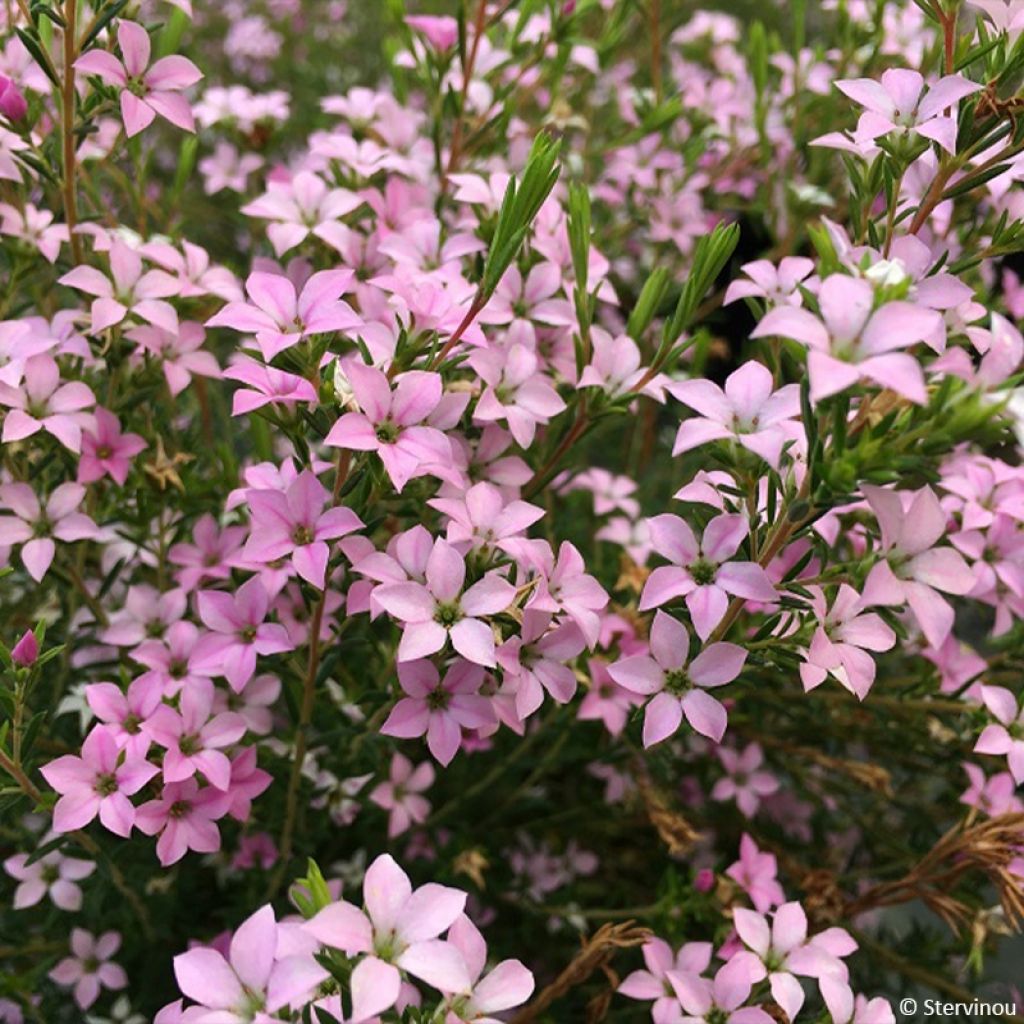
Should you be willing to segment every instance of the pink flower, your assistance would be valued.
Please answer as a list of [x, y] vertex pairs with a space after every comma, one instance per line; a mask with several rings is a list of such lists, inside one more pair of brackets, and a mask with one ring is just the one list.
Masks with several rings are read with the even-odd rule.
[[803, 301], [799, 285], [813, 273], [815, 266], [813, 261], [804, 257], [784, 257], [777, 267], [768, 260], [758, 260], [745, 264], [740, 268], [747, 278], [734, 280], [728, 286], [723, 304], [729, 304], [742, 298], [762, 298], [771, 306], [786, 305], [801, 306]]
[[960, 797], [961, 802], [992, 817], [1008, 813], [1021, 813], [1024, 809], [1024, 803], [1015, 796], [1017, 784], [1010, 772], [1002, 772], [987, 778], [982, 768], [974, 764], [964, 763], [963, 767], [969, 779], [969, 787]]
[[552, 627], [552, 613], [526, 608], [523, 613], [520, 633], [510, 637], [496, 649], [496, 659], [502, 670], [505, 683], [514, 689], [516, 713], [522, 721], [535, 712], [541, 705], [545, 690], [559, 705], [570, 701], [577, 690], [577, 678], [568, 663], [574, 661], [586, 647], [586, 639], [573, 621]]
[[955, 152], [956, 136], [956, 118], [942, 113], [961, 99], [982, 89], [981, 85], [958, 75], [947, 75], [928, 88], [922, 75], [916, 71], [891, 67], [883, 72], [880, 83], [871, 79], [840, 80], [835, 83], [838, 90], [867, 109], [858, 120], [857, 136], [871, 140], [893, 132], [901, 133], [912, 132], [936, 142], [950, 153]]
[[760, 1007], [744, 1006], [755, 983], [763, 979], [764, 972], [757, 960], [740, 954], [720, 968], [712, 981], [688, 971], [668, 971], [667, 976], [684, 1011], [683, 1024], [700, 1024], [705, 1020], [720, 1019], [725, 1024], [772, 1024], [772, 1018]]
[[718, 747], [717, 754], [728, 775], [716, 782], [712, 790], [712, 798], [719, 801], [735, 800], [741, 812], [747, 817], [752, 817], [759, 807], [761, 798], [775, 793], [779, 788], [779, 781], [768, 772], [758, 770], [763, 761], [763, 755], [760, 745], [755, 742], [748, 745], [741, 753], [729, 747]]
[[243, 552], [244, 557], [261, 563], [274, 562], [287, 557], [300, 577], [319, 589], [323, 589], [330, 550], [327, 542], [362, 528], [363, 524], [351, 509], [341, 506], [323, 509], [330, 496], [311, 470], [305, 470], [288, 486], [287, 491], [256, 489], [247, 492], [252, 522], [252, 530]]
[[808, 347], [807, 363], [811, 398], [815, 402], [846, 390], [864, 378], [896, 392], [913, 402], [924, 405], [927, 397], [921, 367], [913, 356], [893, 351], [927, 339], [943, 326], [940, 313], [903, 301], [888, 302], [876, 309], [874, 289], [869, 281], [834, 273], [823, 282], [818, 295], [820, 318], [807, 310], [786, 306], [774, 308], [762, 319], [751, 333], [752, 338], [778, 336], [799, 341]]
[[508, 349], [491, 348], [474, 351], [468, 358], [468, 362], [486, 385], [474, 409], [474, 421], [488, 423], [504, 420], [519, 446], [526, 448], [532, 444], [538, 424], [545, 424], [565, 409], [566, 405], [550, 382], [540, 370], [540, 364], [536, 354], [523, 345], [515, 344]]
[[107, 84], [120, 89], [120, 104], [126, 135], [130, 138], [148, 127], [158, 114], [176, 126], [190, 132], [195, 128], [190, 103], [180, 93], [202, 79], [203, 75], [192, 61], [179, 55], [167, 56], [150, 65], [151, 45], [149, 35], [142, 26], [122, 19], [118, 24], [117, 35], [123, 62], [108, 52], [97, 48], [89, 51], [75, 62], [75, 70], [101, 78]]
[[11, 660], [20, 667], [28, 667], [35, 663], [39, 654], [38, 642], [34, 631], [27, 630], [11, 650]]
[[1000, 686], [981, 685], [981, 693], [984, 704], [997, 721], [985, 727], [974, 748], [974, 752], [995, 755], [1005, 755], [1013, 778], [1019, 785], [1024, 779], [1024, 739], [1020, 738], [1021, 728], [1024, 723], [1024, 710], [1019, 710], [1015, 696], [1008, 690]]
[[866, 651], [884, 652], [892, 648], [897, 640], [895, 634], [876, 613], [864, 614], [860, 597], [848, 584], [841, 584], [831, 609], [827, 610], [826, 596], [819, 586], [807, 587], [812, 596], [812, 608], [819, 624], [816, 628], [800, 672], [805, 691], [811, 691], [831, 675], [860, 699], [864, 699], [874, 682], [876, 669], [875, 662]]
[[795, 1019], [805, 1000], [804, 992], [795, 974], [818, 978], [833, 974], [845, 979], [847, 972], [839, 957], [848, 955], [856, 950], [857, 944], [846, 932], [838, 928], [829, 929], [807, 942], [808, 923], [805, 912], [798, 902], [788, 902], [775, 911], [771, 925], [763, 915], [741, 907], [734, 908], [734, 924], [741, 939], [765, 965], [773, 998], [791, 1020]]
[[108, 474], [116, 483], [123, 486], [127, 478], [132, 458], [147, 447], [145, 440], [139, 435], [132, 433], [122, 433], [119, 421], [114, 414], [105, 409], [97, 407], [94, 414], [95, 430], [86, 429], [82, 438], [82, 454], [78, 465], [78, 483], [91, 483]]
[[622, 981], [617, 990], [621, 994], [633, 999], [654, 1001], [650, 1011], [653, 1024], [678, 1024], [681, 1018], [681, 1008], [668, 973], [673, 972], [696, 976], [702, 975], [710, 965], [713, 948], [709, 942], [692, 942], [684, 944], [676, 954], [666, 941], [653, 937], [642, 946], [642, 953], [647, 969], [634, 971]]
[[447, 933], [447, 942], [458, 950], [469, 972], [470, 984], [466, 990], [450, 995], [447, 1005], [449, 1024], [454, 1024], [452, 1018], [465, 1024], [500, 1024], [499, 1020], [491, 1015], [523, 1004], [529, 999], [535, 987], [532, 973], [518, 960], [502, 960], [485, 975], [483, 973], [487, 963], [487, 949], [484, 937], [465, 914], [458, 917]]
[[153, 740], [165, 748], [162, 766], [163, 779], [168, 783], [182, 782], [199, 772], [217, 789], [228, 790], [231, 778], [231, 763], [220, 748], [230, 746], [242, 738], [246, 730], [245, 720], [235, 712], [227, 711], [213, 716], [214, 685], [209, 679], [196, 680], [182, 690], [179, 701], [180, 712], [162, 704], [141, 727]]
[[200, 788], [195, 778], [189, 778], [184, 781], [165, 785], [159, 798], [147, 802], [137, 807], [135, 824], [141, 832], [151, 836], [159, 834], [156, 850], [160, 864], [166, 867], [180, 860], [189, 849], [202, 853], [213, 853], [220, 849], [220, 834], [215, 822], [226, 814], [231, 804], [233, 794], [213, 787]]
[[748, 361], [726, 379], [724, 391], [708, 379], [694, 379], [668, 385], [667, 390], [677, 399], [699, 413], [701, 417], [684, 420], [678, 431], [673, 449], [676, 455], [717, 439], [734, 439], [777, 469], [783, 445], [794, 437], [800, 426], [785, 422], [801, 415], [798, 385], [786, 385], [774, 392], [772, 373], [760, 363]]
[[[29, 202], [20, 210], [6, 203], [0, 203], [0, 214], [2, 218], [0, 225], [0, 234], [21, 239], [38, 250], [51, 264], [56, 262], [62, 245], [70, 240], [66, 224], [53, 224], [54, 215], [51, 211], [39, 209]], [[0, 108], [3, 101], [0, 94]]]
[[127, 331], [125, 335], [138, 344], [138, 351], [151, 357], [161, 365], [170, 394], [175, 397], [189, 386], [193, 375], [216, 378], [221, 375], [218, 363], [213, 354], [202, 350], [206, 334], [202, 325], [193, 321], [182, 321], [175, 333], [150, 325], [141, 325]]
[[431, 805], [421, 794], [433, 784], [436, 772], [428, 760], [413, 768], [410, 761], [401, 754], [395, 753], [392, 758], [389, 775], [389, 781], [378, 784], [369, 795], [371, 802], [389, 812], [388, 837], [392, 839], [408, 830], [412, 824], [423, 824], [429, 814]]
[[266, 232], [278, 257], [303, 242], [310, 234], [324, 242], [337, 248], [344, 229], [339, 220], [360, 206], [363, 201], [360, 196], [345, 189], [330, 189], [320, 177], [308, 171], [301, 171], [287, 181], [270, 181], [266, 193], [242, 208], [244, 215], [271, 220]]
[[55, 540], [70, 542], [99, 537], [99, 529], [90, 517], [76, 511], [85, 495], [85, 488], [75, 483], [63, 483], [53, 491], [43, 508], [29, 485], [22, 483], [0, 485], [0, 503], [12, 512], [14, 516], [0, 516], [0, 544], [7, 545], [22, 544], [21, 559], [28, 572], [37, 583], [44, 578], [56, 553]]
[[505, 551], [511, 546], [506, 541], [523, 533], [544, 515], [544, 510], [532, 504], [517, 500], [509, 501], [498, 487], [485, 481], [471, 486], [461, 499], [433, 498], [427, 503], [448, 516], [447, 539], [453, 545], [469, 544], [475, 549], [497, 548]]
[[75, 883], [93, 874], [96, 866], [93, 862], [64, 856], [59, 850], [53, 850], [28, 865], [28, 854], [15, 854], [4, 861], [4, 870], [20, 883], [14, 892], [13, 909], [23, 909], [36, 905], [47, 895], [56, 907], [73, 913], [81, 908], [82, 900], [81, 888]]
[[471, 662], [488, 667], [496, 666], [493, 630], [484, 618], [502, 612], [511, 604], [515, 596], [515, 587], [496, 572], [489, 572], [475, 584], [464, 591], [466, 568], [462, 555], [445, 541], [437, 539], [427, 560], [424, 584], [413, 581], [381, 585], [374, 592], [374, 598], [386, 611], [405, 625], [397, 656], [399, 662], [405, 662], [425, 657], [442, 649], [449, 638], [456, 651]]
[[231, 563], [241, 550], [241, 543], [247, 532], [242, 526], [226, 526], [221, 530], [212, 515], [204, 514], [196, 523], [192, 533], [193, 543], [181, 542], [172, 546], [168, 554], [169, 561], [178, 568], [177, 581], [183, 590], [190, 591], [199, 583], [208, 579], [228, 579], [231, 574]]
[[127, 987], [128, 979], [122, 967], [110, 961], [121, 946], [121, 935], [115, 931], [106, 932], [97, 938], [91, 933], [75, 927], [71, 933], [70, 943], [72, 956], [63, 959], [47, 975], [59, 985], [67, 987], [74, 986], [74, 999], [81, 1010], [86, 1010], [96, 1002], [103, 988], [115, 991]]
[[608, 603], [608, 595], [595, 577], [587, 573], [582, 555], [572, 543], [564, 540], [559, 547], [557, 558], [546, 541], [527, 542], [527, 546], [520, 549], [523, 563], [539, 573], [539, 582], [528, 599], [526, 609], [567, 615], [583, 634], [588, 646], [592, 648], [597, 643], [600, 629], [600, 613]]
[[411, 28], [422, 33], [436, 50], [443, 51], [450, 49], [458, 41], [458, 24], [455, 18], [448, 16], [419, 15], [406, 17], [405, 22]]
[[126, 759], [144, 759], [151, 744], [150, 737], [142, 727], [161, 705], [163, 693], [161, 682], [155, 675], [148, 673], [133, 680], [125, 693], [117, 684], [106, 682], [90, 684], [85, 689], [86, 699], [90, 708], [100, 722], [109, 727], [117, 743], [125, 752]]
[[207, 327], [223, 326], [254, 335], [264, 358], [268, 362], [281, 352], [293, 346], [306, 337], [337, 331], [350, 332], [362, 326], [363, 321], [340, 296], [349, 289], [353, 278], [352, 272], [347, 270], [326, 270], [313, 274], [298, 293], [295, 285], [289, 278], [279, 274], [256, 271], [249, 275], [245, 286], [250, 302], [230, 302], [205, 323]]
[[[612, 399], [632, 394], [648, 372], [642, 364], [642, 355], [635, 341], [625, 334], [614, 337], [596, 328], [593, 332], [593, 354], [591, 363], [583, 369], [578, 387], [595, 387], [603, 389]], [[659, 401], [663, 401], [663, 387], [666, 379], [660, 373], [646, 383], [638, 392]]]
[[44, 429], [68, 449], [77, 453], [81, 445], [81, 430], [84, 418], [83, 410], [95, 404], [95, 396], [87, 385], [79, 381], [61, 383], [59, 366], [50, 355], [36, 355], [24, 362], [24, 378], [20, 389], [0, 384], [0, 404], [8, 407], [4, 422], [1, 440], [5, 443], [23, 440]]
[[731, 595], [749, 600], [772, 602], [776, 596], [771, 580], [757, 563], [730, 561], [750, 529], [744, 516], [723, 514], [710, 521], [700, 543], [687, 523], [673, 514], [662, 514], [649, 520], [654, 550], [673, 564], [655, 568], [646, 581], [639, 606], [642, 611], [656, 608], [677, 597], [683, 596], [700, 639], [705, 641], [725, 615]]
[[357, 1022], [386, 1010], [397, 1002], [401, 983], [400, 969], [446, 993], [463, 993], [473, 988], [469, 971], [458, 949], [437, 937], [451, 927], [464, 910], [466, 893], [431, 882], [413, 891], [409, 878], [389, 854], [380, 855], [367, 870], [363, 886], [365, 912], [344, 900], [328, 905], [302, 927], [317, 940], [350, 956], [368, 954], [356, 964], [351, 976], [352, 1016]]
[[19, 120], [27, 113], [28, 105], [23, 94], [16, 84], [5, 75], [0, 74], [0, 111], [10, 122]]
[[214, 675], [224, 675], [234, 692], [240, 692], [256, 670], [256, 657], [290, 651], [294, 647], [284, 627], [279, 624], [265, 622], [269, 607], [269, 597], [260, 577], [253, 577], [240, 587], [234, 595], [217, 591], [199, 591], [198, 608], [200, 619], [213, 633], [202, 638], [195, 656], [202, 672]]
[[54, 809], [53, 827], [56, 832], [64, 833], [83, 828], [98, 815], [103, 826], [123, 838], [131, 834], [136, 812], [128, 797], [139, 791], [159, 770], [143, 759], [124, 757], [113, 732], [108, 726], [99, 725], [93, 728], [83, 743], [80, 757], [65, 755], [43, 766], [40, 771], [51, 787], [62, 795]]
[[400, 662], [397, 668], [400, 684], [406, 696], [397, 703], [379, 731], [385, 735], [408, 739], [426, 734], [429, 751], [442, 765], [447, 766], [455, 756], [461, 743], [463, 729], [482, 729], [494, 723], [494, 716], [488, 699], [478, 694], [484, 678], [483, 667], [458, 658], [448, 670], [442, 680], [436, 666], [429, 660]]
[[310, 382], [303, 377], [261, 364], [250, 358], [238, 356], [229, 368], [222, 372], [225, 379], [234, 380], [250, 386], [236, 391], [233, 396], [232, 415], [236, 416], [251, 412], [269, 404], [291, 406], [299, 402], [316, 402], [318, 398], [316, 390]]
[[819, 987], [833, 1024], [896, 1024], [896, 1018], [888, 1001], [882, 997], [869, 999], [862, 995], [855, 996], [846, 980], [838, 975], [827, 975], [819, 978]]
[[313, 949], [299, 953], [302, 944], [290, 937], [285, 941], [283, 927], [276, 922], [272, 907], [268, 904], [260, 908], [238, 927], [231, 939], [227, 957], [214, 948], [197, 946], [174, 958], [175, 976], [182, 993], [208, 1012], [200, 1015], [197, 1020], [216, 1021], [220, 1024], [246, 1024], [254, 1019], [270, 1021], [270, 1015], [286, 1007], [297, 1007], [307, 1003], [318, 986], [329, 977], [328, 973], [312, 956]]
[[86, 293], [95, 297], [91, 307], [91, 333], [97, 334], [124, 321], [130, 314], [139, 319], [174, 334], [179, 331], [178, 318], [174, 307], [164, 300], [179, 293], [179, 284], [171, 275], [162, 270], [154, 269], [143, 273], [142, 255], [119, 240], [115, 240], [110, 246], [109, 255], [112, 280], [93, 267], [80, 264], [61, 277], [59, 283]]
[[261, 168], [264, 163], [263, 158], [253, 153], [240, 154], [234, 146], [221, 139], [215, 144], [213, 154], [200, 160], [198, 166], [200, 172], [204, 177], [204, 190], [209, 196], [226, 189], [244, 194], [247, 190], [249, 176]]
[[875, 604], [895, 606], [909, 605], [931, 647], [940, 648], [952, 629], [954, 618], [953, 608], [937, 591], [958, 595], [968, 594], [975, 584], [975, 577], [961, 555], [951, 547], [936, 547], [937, 542], [945, 534], [947, 518], [934, 492], [927, 486], [915, 493], [899, 492], [865, 484], [861, 488], [881, 528], [881, 560], [871, 569], [864, 586], [861, 602], [865, 606]]
[[736, 882], [747, 894], [757, 911], [763, 914], [774, 906], [783, 903], [785, 898], [782, 888], [777, 879], [777, 860], [774, 854], [760, 851], [755, 841], [745, 832], [740, 840], [740, 858], [726, 870], [726, 874]]
[[434, 412], [442, 398], [442, 381], [439, 374], [412, 370], [397, 377], [394, 392], [384, 373], [377, 368], [368, 366], [355, 357], [342, 362], [344, 372], [350, 383], [360, 412], [347, 412], [335, 423], [324, 442], [328, 446], [378, 453], [396, 490], [400, 493], [407, 482], [425, 466], [451, 462], [451, 446], [441, 430], [421, 424]]
[[633, 692], [653, 698], [646, 704], [643, 734], [644, 747], [650, 747], [677, 732], [684, 716], [694, 730], [718, 743], [724, 735], [727, 724], [727, 714], [723, 705], [704, 690], [727, 684], [738, 676], [746, 660], [747, 652], [732, 643], [713, 643], [705, 648], [687, 665], [690, 638], [686, 627], [667, 614], [657, 611], [650, 633], [650, 655], [631, 656], [609, 665], [608, 672], [616, 682]]

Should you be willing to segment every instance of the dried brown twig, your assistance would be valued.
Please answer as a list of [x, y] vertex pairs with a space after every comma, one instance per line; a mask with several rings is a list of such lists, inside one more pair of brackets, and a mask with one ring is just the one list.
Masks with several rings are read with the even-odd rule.
[[[600, 927], [590, 938], [585, 940], [581, 949], [554, 981], [547, 986], [512, 1018], [511, 1024], [529, 1024], [534, 1021], [551, 1005], [575, 987], [585, 982], [594, 972], [605, 969], [618, 950], [642, 945], [653, 935], [649, 929], [637, 926], [632, 920], [618, 924], [608, 923]], [[592, 1016], [601, 1009], [600, 996], [590, 1004], [593, 1008], [590, 1012], [590, 1020], [601, 1020], [600, 1016]]]

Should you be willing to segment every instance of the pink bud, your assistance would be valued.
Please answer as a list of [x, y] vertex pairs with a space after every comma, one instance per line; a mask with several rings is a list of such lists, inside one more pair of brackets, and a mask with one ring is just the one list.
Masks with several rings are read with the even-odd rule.
[[32, 630], [27, 630], [11, 651], [12, 660], [17, 664], [23, 666], [31, 666], [36, 660], [39, 653], [38, 643]]
[[565, 0], [562, 7], [562, 15], [565, 17], [571, 16], [575, 12], [576, 6], [576, 0]]
[[714, 872], [710, 869], [706, 868], [700, 870], [695, 877], [694, 882], [694, 886], [695, 890], [701, 893], [707, 893], [713, 889], [715, 881]]
[[5, 76], [0, 75], [0, 112], [11, 121], [19, 120], [26, 114], [28, 106], [24, 96], [14, 82]]

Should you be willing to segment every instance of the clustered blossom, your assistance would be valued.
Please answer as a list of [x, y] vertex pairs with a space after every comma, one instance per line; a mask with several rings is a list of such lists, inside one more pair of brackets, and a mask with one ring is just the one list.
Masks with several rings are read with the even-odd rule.
[[[410, 1016], [437, 1024], [497, 1024], [547, 986], [527, 1016], [615, 1015], [618, 997], [650, 1002], [653, 1024], [757, 1024], [827, 1015], [830, 1024], [890, 1024], [890, 1001], [856, 992], [861, 970], [888, 941], [884, 906], [915, 898], [952, 925], [973, 922], [976, 959], [1024, 907], [1024, 704], [1019, 684], [1024, 591], [1024, 470], [1020, 467], [1023, 286], [1008, 260], [1024, 248], [1012, 48], [1024, 31], [1021, 0], [971, 0], [976, 18], [940, 4], [829, 2], [820, 11], [830, 41], [784, 51], [764, 25], [701, 10], [679, 18], [625, 4], [467, 4], [464, 17], [416, 13], [386, 29], [391, 80], [309, 100], [305, 84], [351, 23], [344, 0], [191, 5], [75, 5], [8, 5], [0, 15], [0, 264], [0, 556], [6, 632], [0, 630], [0, 790], [16, 799], [2, 860], [18, 937], [49, 960], [1, 976], [0, 1021], [69, 1020], [120, 992], [114, 1020], [153, 1010], [150, 974], [171, 969], [181, 997], [157, 1012], [154, 1024], [371, 1024]], [[562, 974], [546, 947], [625, 915], [616, 900], [646, 886], [637, 917], [681, 941], [609, 926]], [[164, 931], [184, 948], [169, 965], [128, 976]], [[796, 874], [808, 899], [788, 900], [783, 880]]]

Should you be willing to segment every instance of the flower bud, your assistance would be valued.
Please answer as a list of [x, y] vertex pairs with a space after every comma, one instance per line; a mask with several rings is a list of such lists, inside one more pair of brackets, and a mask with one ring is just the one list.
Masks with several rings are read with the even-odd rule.
[[12, 80], [0, 74], [0, 111], [8, 120], [15, 121], [19, 120], [26, 115], [28, 107], [27, 101], [21, 91]]
[[28, 629], [11, 651], [12, 660], [18, 665], [25, 667], [32, 665], [37, 659], [39, 652], [38, 644], [35, 633]]

